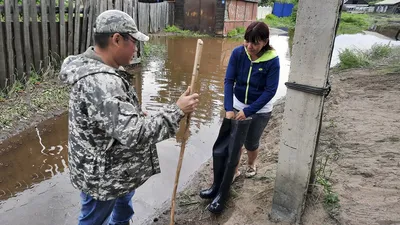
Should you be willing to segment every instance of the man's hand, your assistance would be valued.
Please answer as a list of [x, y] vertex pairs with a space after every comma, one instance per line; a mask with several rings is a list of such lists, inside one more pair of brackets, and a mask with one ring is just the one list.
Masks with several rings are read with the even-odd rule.
[[233, 111], [227, 111], [225, 117], [228, 119], [234, 119], [235, 115]]
[[245, 120], [246, 118], [245, 114], [244, 113], [242, 109], [238, 114], [237, 114], [235, 119], [238, 120]]
[[176, 103], [179, 108], [186, 114], [190, 113], [194, 111], [195, 111], [199, 101], [198, 99], [199, 95], [196, 93], [190, 95], [190, 87], [188, 87], [188, 88], [180, 97], [177, 101]]

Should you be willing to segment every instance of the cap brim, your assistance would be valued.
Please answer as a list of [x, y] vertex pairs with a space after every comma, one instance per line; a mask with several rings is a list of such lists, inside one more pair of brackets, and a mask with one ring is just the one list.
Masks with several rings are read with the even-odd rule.
[[130, 34], [131, 36], [137, 40], [143, 42], [145, 42], [149, 40], [149, 37], [146, 35], [138, 31], [139, 32], [131, 33]]

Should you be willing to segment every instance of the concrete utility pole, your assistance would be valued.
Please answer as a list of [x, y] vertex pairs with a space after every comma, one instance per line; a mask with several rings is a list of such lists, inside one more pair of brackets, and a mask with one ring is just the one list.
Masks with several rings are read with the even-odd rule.
[[302, 215], [310, 179], [319, 134], [319, 130], [326, 89], [331, 58], [341, 6], [343, 0], [299, 0], [297, 20], [293, 44], [293, 53], [291, 59], [291, 65], [286, 101], [280, 146], [279, 158], [274, 191], [272, 210], [269, 216], [271, 220], [299, 223]]

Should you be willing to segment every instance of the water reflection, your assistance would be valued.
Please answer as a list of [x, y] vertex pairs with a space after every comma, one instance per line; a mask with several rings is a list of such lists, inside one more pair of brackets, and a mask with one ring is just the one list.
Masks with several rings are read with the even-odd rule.
[[62, 173], [67, 167], [67, 128], [66, 124], [67, 120], [67, 115], [65, 114], [60, 117], [52, 119], [42, 124], [36, 128], [29, 129], [3, 142], [0, 146], [0, 200], [4, 200], [13, 196], [17, 193], [29, 188], [34, 184], [50, 178], [57, 174]]

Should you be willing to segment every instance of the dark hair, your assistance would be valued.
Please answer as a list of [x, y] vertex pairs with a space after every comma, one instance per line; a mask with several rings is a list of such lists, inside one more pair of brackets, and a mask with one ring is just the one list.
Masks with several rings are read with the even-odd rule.
[[260, 41], [266, 41], [267, 43], [260, 51], [258, 54], [260, 56], [266, 52], [266, 51], [271, 50], [273, 49], [271, 45], [270, 46], [269, 33], [269, 27], [263, 22], [258, 21], [250, 24], [247, 28], [245, 33], [244, 38], [247, 42], [257, 43]]
[[[104, 49], [108, 47], [108, 42], [110, 37], [111, 37], [116, 33], [95, 33], [94, 36], [94, 42], [99, 48]], [[123, 33], [119, 33], [123, 38], [124, 40], [128, 40], [129, 38], [128, 34]]]

